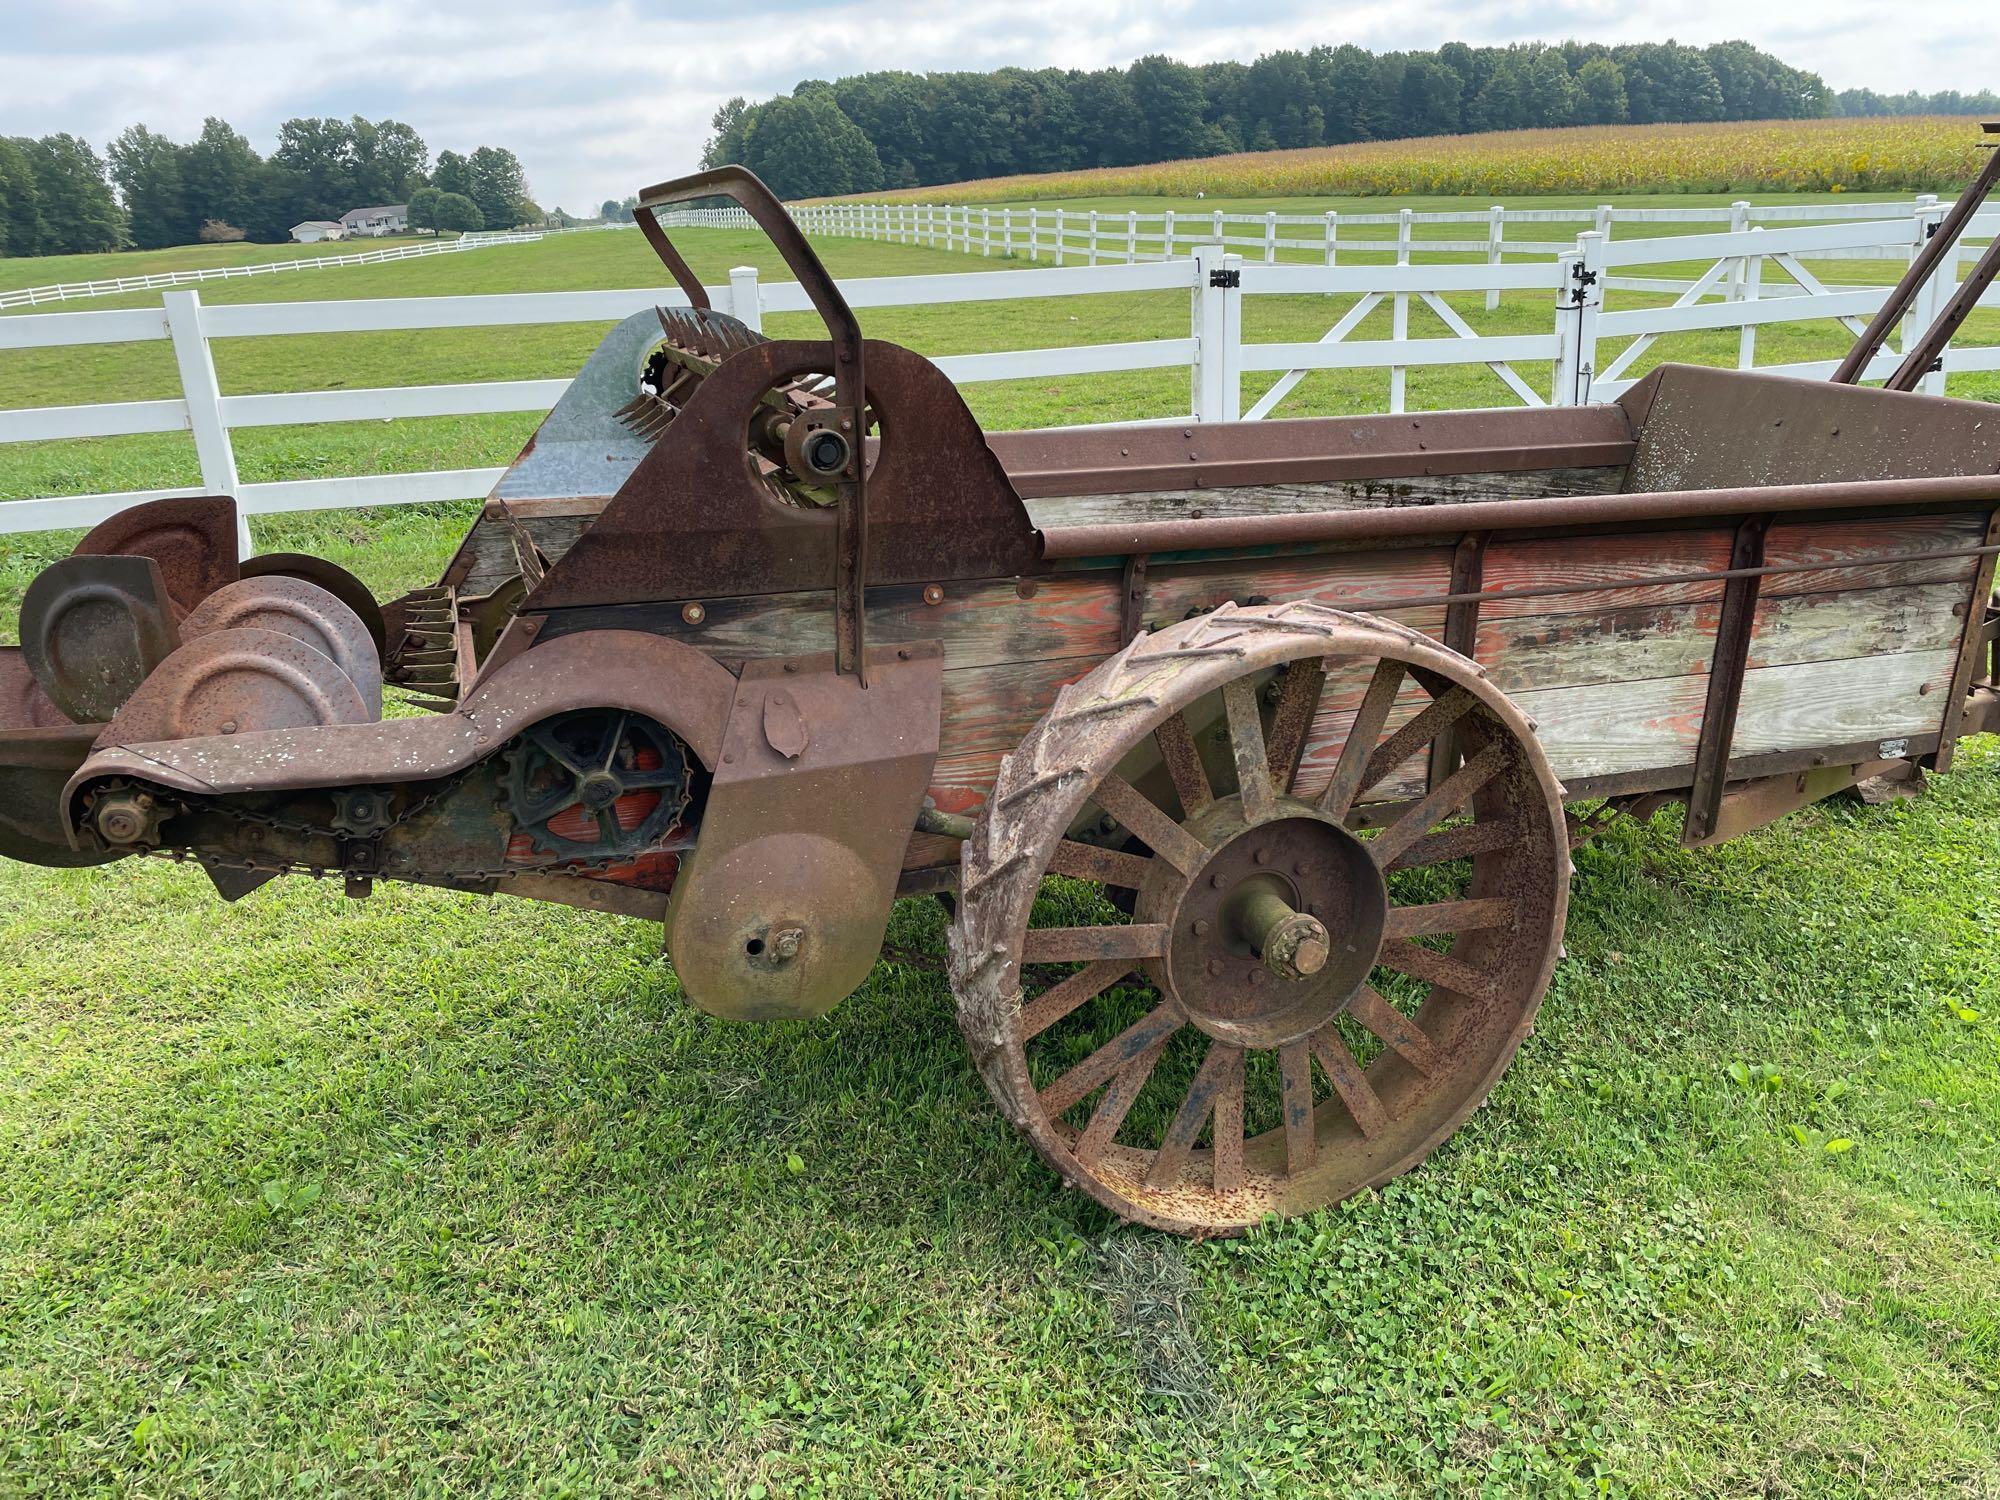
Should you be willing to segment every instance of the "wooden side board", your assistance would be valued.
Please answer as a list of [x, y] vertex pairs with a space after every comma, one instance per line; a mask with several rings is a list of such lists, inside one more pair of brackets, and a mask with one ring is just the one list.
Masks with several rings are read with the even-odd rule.
[[[1701, 735], [1716, 631], [1734, 527], [1720, 525], [1611, 536], [1492, 538], [1485, 549], [1473, 655], [1534, 720], [1557, 773], [1567, 781], [1689, 768]], [[1986, 517], [1964, 514], [1781, 522], [1770, 528], [1733, 745], [1737, 758], [1863, 743], [1871, 748], [1940, 730]], [[868, 635], [876, 643], [939, 639], [946, 662], [941, 752], [929, 794], [941, 811], [970, 814], [982, 807], [1002, 757], [1019, 744], [1062, 686], [1083, 676], [1121, 645], [1121, 574], [1105, 567], [977, 583], [871, 589]], [[1453, 546], [1445, 544], [1215, 559], [1153, 559], [1141, 619], [1155, 629], [1227, 602], [1306, 600], [1390, 617], [1440, 637], [1451, 587]], [[814, 592], [707, 600], [691, 623], [677, 603], [574, 611], [550, 621], [555, 632], [624, 625], [667, 633], [729, 662], [831, 650], [831, 597]], [[1313, 796], [1331, 774], [1365, 687], [1366, 668], [1332, 672], [1302, 760], [1299, 791]], [[1427, 766], [1419, 754], [1370, 792], [1371, 799], [1400, 800], [1421, 791]], [[955, 858], [951, 842], [926, 836], [911, 846], [917, 866]], [[1427, 700], [1408, 686], [1390, 721], [1393, 729]], [[574, 518], [530, 517], [530, 528]]]

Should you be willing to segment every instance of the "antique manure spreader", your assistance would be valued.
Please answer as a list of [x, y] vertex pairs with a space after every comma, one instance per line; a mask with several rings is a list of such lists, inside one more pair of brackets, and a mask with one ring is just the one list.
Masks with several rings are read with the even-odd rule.
[[[1121, 1216], [1181, 1233], [1215, 1234], [1323, 1205], [1414, 1166], [1483, 1099], [1530, 1028], [1561, 945], [1573, 843], [1605, 815], [1685, 803], [1685, 839], [1710, 844], [1864, 780], [1947, 765], [1957, 738], [2000, 724], [1990, 601], [2000, 523], [2000, 411], [1892, 390], [1669, 365], [1608, 406], [988, 435], [926, 359], [860, 335], [853, 313], [777, 203], [749, 175], [727, 169], [649, 191], [640, 223], [693, 306], [632, 318], [612, 331], [496, 489], [437, 585], [379, 605], [344, 571], [309, 556], [238, 558], [229, 500], [165, 500], [117, 516], [30, 586], [17, 648], [0, 655], [0, 854], [63, 867], [144, 854], [197, 861], [230, 900], [283, 873], [509, 893], [659, 919], [688, 999], [731, 1019], [819, 1016], [867, 979], [897, 897], [936, 893], [951, 907], [950, 970], [964, 1036], [1000, 1108], [1063, 1177]], [[654, 217], [663, 203], [730, 194], [775, 240], [827, 325], [825, 339], [773, 342], [714, 310]], [[432, 713], [381, 714], [384, 684]]]

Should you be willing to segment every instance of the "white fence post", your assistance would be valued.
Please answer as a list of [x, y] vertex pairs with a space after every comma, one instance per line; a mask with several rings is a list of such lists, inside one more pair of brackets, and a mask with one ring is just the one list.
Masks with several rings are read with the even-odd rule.
[[1595, 230], [1579, 234], [1576, 252], [1560, 257], [1561, 274], [1556, 301], [1557, 354], [1551, 388], [1551, 405], [1567, 406], [1589, 404], [1595, 371], [1597, 316], [1603, 304], [1604, 240]]
[[[1753, 254], [1742, 257], [1739, 262], [1742, 272], [1742, 283], [1738, 291], [1738, 301], [1755, 302], [1760, 297], [1763, 256]], [[1740, 326], [1739, 338], [1738, 366], [1742, 369], [1754, 368], [1758, 324], [1747, 321]], [[1747, 231], [1754, 234], [1763, 234], [1763, 226], [1755, 226]], [[1746, 223], [1748, 205], [1744, 204]]]
[[[1393, 414], [1406, 411], [1407, 367], [1400, 365], [1392, 365], [1389, 374], [1389, 411]], [[1396, 264], [1401, 267], [1411, 264], [1412, 210], [1404, 209], [1399, 212]], [[1408, 294], [1398, 291], [1393, 298], [1391, 339], [1399, 344], [1408, 339]]]
[[1058, 267], [1064, 264], [1066, 226], [1065, 228], [1066, 211], [1059, 207], [1054, 212], [1054, 231], [1055, 241], [1054, 262]]
[[1338, 211], [1327, 211], [1325, 215], [1324, 246], [1324, 262], [1327, 267], [1335, 267], [1337, 263], [1338, 237]]
[[1088, 213], [1088, 253], [1087, 264], [1094, 267], [1098, 264], [1099, 252], [1099, 213], [1094, 209]]
[[1163, 258], [1172, 259], [1175, 251], [1175, 238], [1176, 216], [1175, 211], [1169, 209], [1164, 211], [1162, 238]]
[[[1487, 258], [1489, 266], [1498, 267], [1503, 264], [1505, 206], [1495, 205], [1488, 210], [1489, 225]], [[1501, 293], [1497, 287], [1488, 288], [1485, 297], [1485, 306], [1488, 311], [1498, 310]]]
[[[201, 302], [196, 289], [164, 291], [163, 300], [204, 488], [213, 493], [237, 498], [239, 482], [230, 436], [220, 403], [221, 398], [213, 360], [203, 327]], [[255, 553], [247, 519], [239, 504], [237, 514], [239, 556], [246, 559]]]
[[738, 266], [729, 271], [731, 315], [755, 332], [762, 332], [761, 303], [757, 269], [753, 266]]
[[1268, 211], [1265, 217], [1265, 230], [1264, 259], [1267, 264], [1275, 263], [1277, 259], [1277, 215], [1275, 211]]
[[[1963, 246], [1962, 238], [1948, 248], [1915, 302], [1912, 315], [1905, 320], [1903, 346], [1905, 351], [1930, 328], [1947, 306], [1958, 284]], [[1932, 203], [1918, 208], [1913, 239], [1913, 253], [1919, 253], [1926, 240], [1937, 231], [1947, 210], [1938, 204], [1932, 194]], [[1918, 388], [1923, 394], [1939, 396], [1946, 394], [1946, 375], [1942, 368], [1926, 372], [1920, 379]]]
[[1241, 286], [1228, 284], [1240, 276], [1241, 257], [1227, 253], [1225, 246], [1198, 244], [1193, 249], [1192, 330], [1196, 346], [1192, 382], [1193, 415], [1197, 422], [1237, 421], [1241, 414]]
[[[1748, 256], [1740, 255], [1734, 258], [1728, 273], [1726, 300], [1733, 302], [1744, 300], [1747, 281]], [[1739, 200], [1730, 205], [1729, 229], [1731, 233], [1746, 233], [1750, 226], [1749, 214], [1751, 205], [1746, 201]]]

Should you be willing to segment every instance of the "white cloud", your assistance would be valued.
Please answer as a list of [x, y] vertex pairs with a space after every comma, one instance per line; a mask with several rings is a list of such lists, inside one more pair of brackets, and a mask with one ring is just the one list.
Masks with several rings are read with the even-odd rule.
[[1722, 0], [1686, 0], [1669, 10], [1600, 0], [1364, 0], [1336, 8], [1303, 0], [1081, 0], [971, 0], [955, 5], [884, 0], [767, 0], [763, 4], [642, 4], [635, 0], [440, 0], [424, 6], [364, 0], [286, 7], [259, 0], [66, 0], [12, 0], [0, 39], [0, 133], [73, 131], [99, 144], [135, 120], [185, 139], [208, 114], [224, 116], [268, 151], [280, 120], [298, 114], [393, 116], [413, 123], [435, 150], [505, 144], [522, 157], [539, 200], [579, 209], [695, 166], [712, 111], [732, 94], [765, 97], [800, 80], [879, 68], [936, 69], [1121, 64], [1150, 51], [1197, 61], [1345, 41], [1373, 48], [1430, 47], [1455, 38], [1479, 44], [1570, 38], [1611, 42], [1675, 37], [1692, 44], [1741, 37], [1822, 74], [1834, 87], [1988, 88], [2000, 18], [1969, 0], [1933, 0], [1916, 27], [1908, 10], [1876, 0], [1785, 0], [1752, 8]]

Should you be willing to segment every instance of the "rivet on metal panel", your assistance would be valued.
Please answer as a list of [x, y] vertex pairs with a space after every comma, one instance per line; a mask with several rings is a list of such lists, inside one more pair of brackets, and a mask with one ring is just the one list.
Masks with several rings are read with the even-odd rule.
[[700, 602], [690, 602], [683, 606], [682, 615], [683, 621], [690, 625], [699, 625], [705, 620], [706, 612], [705, 607]]
[[944, 590], [937, 584], [925, 585], [922, 597], [926, 605], [934, 606], [940, 604], [944, 598]]

